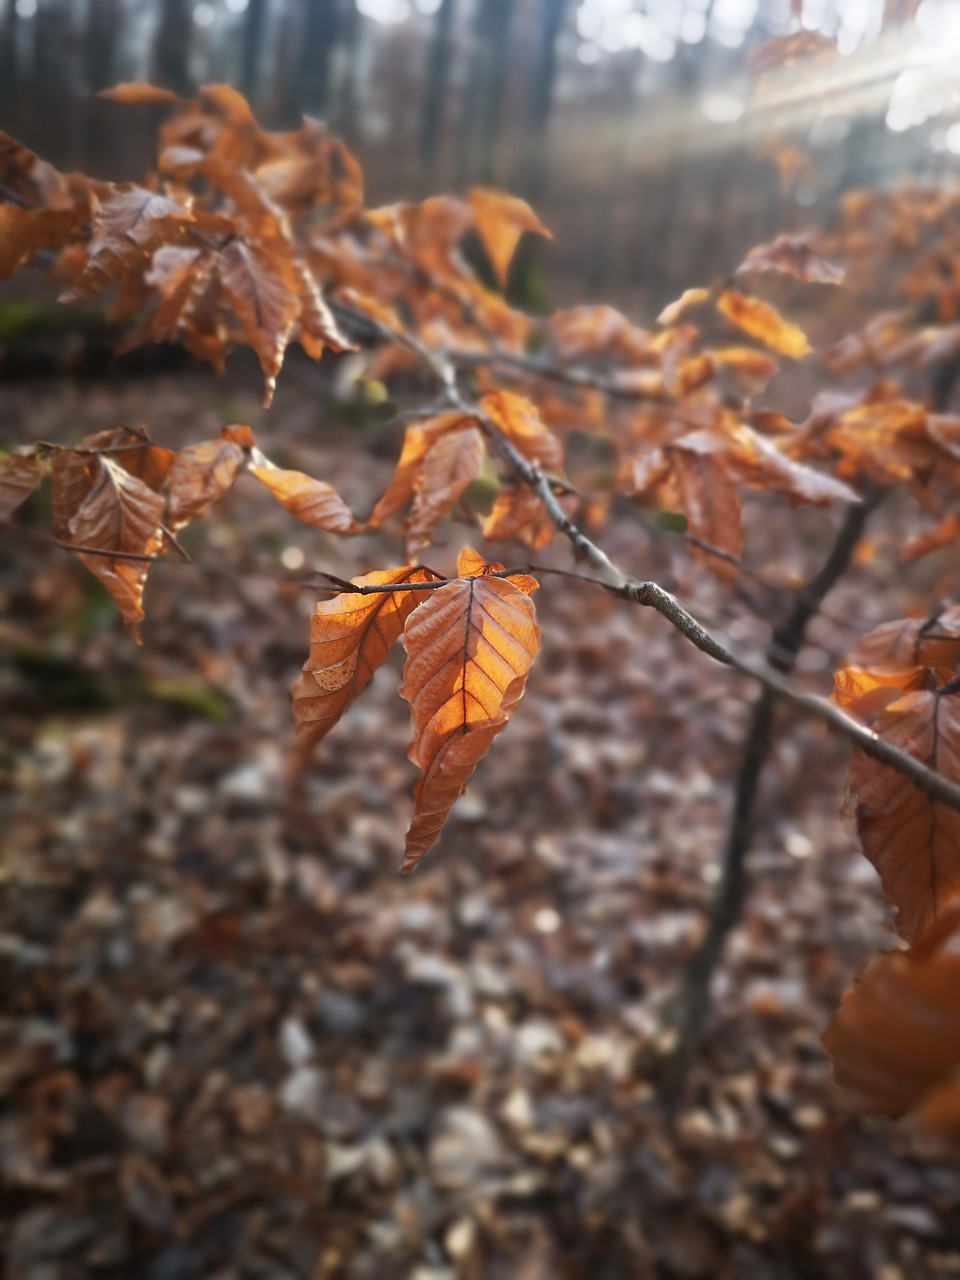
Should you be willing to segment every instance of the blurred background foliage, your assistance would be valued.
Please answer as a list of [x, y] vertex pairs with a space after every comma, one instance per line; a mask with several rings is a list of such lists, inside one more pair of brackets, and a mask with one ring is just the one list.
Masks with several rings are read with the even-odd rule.
[[[203, 83], [228, 82], [246, 93], [266, 127], [294, 127], [303, 112], [324, 119], [356, 152], [365, 170], [369, 203], [409, 199], [479, 183], [505, 187], [532, 200], [557, 236], [548, 252], [552, 303], [561, 304], [592, 294], [634, 310], [645, 320], [684, 286], [728, 270], [747, 247], [777, 232], [828, 221], [839, 195], [854, 185], [888, 185], [903, 178], [940, 179], [960, 153], [960, 99], [953, 71], [960, 48], [960, 5], [951, 0], [546, 0], [4, 0], [0, 8], [0, 125], [58, 165], [117, 179], [142, 173], [156, 120], [153, 111], [132, 112], [94, 98], [95, 92], [119, 81], [149, 79], [187, 94]], [[750, 58], [770, 37], [796, 30], [798, 23], [835, 41], [839, 56], [805, 60], [758, 78]], [[526, 302], [539, 303], [535, 279]]]

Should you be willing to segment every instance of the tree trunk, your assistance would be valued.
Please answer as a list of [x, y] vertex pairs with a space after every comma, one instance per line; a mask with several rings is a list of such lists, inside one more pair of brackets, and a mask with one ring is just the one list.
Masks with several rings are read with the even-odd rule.
[[329, 110], [332, 56], [338, 34], [339, 20], [336, 0], [305, 0], [302, 40], [297, 71], [297, 83], [299, 106], [303, 112], [323, 118]]
[[259, 92], [262, 61], [262, 50], [266, 25], [267, 0], [249, 0], [243, 27], [241, 50], [240, 83], [242, 91], [251, 103], [255, 103]]
[[153, 51], [153, 77], [160, 85], [180, 93], [190, 93], [189, 59], [192, 16], [189, 0], [163, 0]]
[[435, 15], [427, 58], [426, 78], [420, 136], [422, 171], [424, 187], [429, 190], [433, 185], [443, 128], [451, 57], [451, 32], [456, 0], [443, 0]]

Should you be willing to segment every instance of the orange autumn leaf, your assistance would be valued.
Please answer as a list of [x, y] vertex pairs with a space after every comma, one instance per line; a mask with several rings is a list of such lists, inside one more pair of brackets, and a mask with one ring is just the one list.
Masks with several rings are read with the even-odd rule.
[[47, 471], [46, 463], [41, 459], [33, 455], [21, 455], [13, 454], [0, 459], [0, 520], [7, 520], [41, 483]]
[[360, 532], [362, 528], [355, 520], [352, 513], [343, 500], [329, 484], [316, 480], [300, 471], [278, 469], [264, 459], [262, 465], [251, 465], [249, 469], [251, 474], [262, 483], [290, 514], [311, 527], [342, 535]]
[[78, 230], [87, 220], [87, 209], [82, 202], [70, 208], [62, 209], [25, 209], [9, 205], [0, 205], [0, 281], [10, 276], [39, 251], [62, 245], [73, 232]]
[[473, 419], [454, 411], [440, 414], [435, 417], [412, 424], [406, 428], [402, 450], [391, 482], [375, 506], [368, 522], [371, 528], [378, 528], [383, 521], [403, 508], [410, 502], [416, 490], [419, 475], [428, 450], [442, 436], [448, 432], [463, 429], [473, 424]]
[[544, 424], [536, 405], [529, 399], [511, 392], [497, 390], [487, 393], [481, 398], [480, 405], [493, 421], [496, 426], [527, 460], [538, 463], [548, 474], [561, 474], [563, 470], [563, 448], [559, 440]]
[[[856, 750], [853, 755], [849, 775], [849, 789], [864, 854], [878, 870], [885, 896], [897, 909], [897, 930], [909, 941], [916, 939], [960, 894], [960, 812], [926, 795], [899, 773]], [[906, 751], [949, 780], [960, 783], [960, 695], [928, 690], [908, 693], [888, 706], [872, 728], [883, 741]]]
[[181, 99], [171, 91], [147, 82], [124, 82], [98, 93], [98, 97], [124, 105], [169, 105], [181, 103]]
[[401, 694], [410, 704], [415, 736], [408, 755], [423, 773], [415, 788], [415, 810], [407, 836], [402, 872], [411, 872], [436, 839], [445, 818], [496, 735], [504, 728], [524, 690], [527, 676], [539, 647], [539, 630], [529, 592], [537, 584], [531, 579], [510, 580], [488, 575], [496, 569], [472, 550], [458, 557], [458, 578], [437, 589], [409, 618], [402, 638], [408, 654]]
[[917, 1108], [927, 1124], [942, 1123], [953, 1112], [943, 1097], [934, 1105], [937, 1088], [947, 1084], [960, 1063], [960, 946], [960, 917], [956, 907], [910, 949], [882, 954], [857, 976], [821, 1040], [834, 1062], [835, 1078], [855, 1106], [865, 1111], [897, 1116]]
[[772, 350], [798, 360], [807, 354], [811, 349], [805, 334], [799, 327], [785, 320], [774, 307], [756, 298], [728, 289], [723, 292], [717, 302], [717, 308], [736, 326]]
[[[317, 604], [311, 620], [310, 652], [301, 674], [291, 687], [293, 717], [296, 733], [294, 771], [299, 773], [316, 744], [333, 728], [353, 700], [369, 682], [399, 636], [410, 613], [427, 598], [427, 592], [407, 591], [365, 595], [345, 593]], [[359, 587], [426, 582], [431, 580], [426, 569], [407, 567], [371, 573], [354, 580]]]
[[867, 722], [905, 693], [934, 687], [934, 680], [928, 668], [920, 667], [871, 671], [853, 666], [846, 666], [834, 674], [833, 696], [838, 705]]
[[408, 559], [412, 559], [419, 550], [430, 541], [434, 531], [441, 521], [452, 509], [462, 494], [482, 473], [485, 456], [484, 439], [478, 427], [470, 426], [464, 429], [444, 434], [432, 444], [425, 455], [417, 479], [414, 500], [405, 525], [404, 550]]
[[519, 240], [525, 231], [552, 238], [551, 233], [544, 226], [526, 201], [503, 192], [482, 187], [472, 187], [467, 196], [474, 215], [474, 225], [501, 288], [505, 288], [509, 266]]

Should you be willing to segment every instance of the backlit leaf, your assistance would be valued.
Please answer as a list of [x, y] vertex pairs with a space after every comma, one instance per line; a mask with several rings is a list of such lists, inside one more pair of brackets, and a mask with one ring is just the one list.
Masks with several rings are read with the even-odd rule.
[[473, 212], [476, 230], [502, 290], [506, 285], [508, 269], [518, 242], [525, 230], [551, 239], [551, 234], [543, 225], [527, 202], [503, 192], [481, 187], [472, 187], [467, 195]]
[[[401, 694], [410, 704], [415, 736], [408, 755], [423, 773], [415, 788], [415, 812], [407, 835], [403, 873], [411, 871], [434, 842], [449, 811], [495, 736], [504, 728], [524, 690], [526, 679], [540, 644], [533, 603], [522, 587], [530, 588], [532, 579], [517, 585], [507, 579], [488, 576], [463, 576], [432, 592], [407, 621], [403, 638], [408, 655]], [[470, 575], [494, 569], [473, 551], [460, 554], [457, 573]]]
[[506, 391], [495, 391], [485, 394], [481, 399], [481, 405], [497, 427], [525, 458], [539, 464], [547, 474], [560, 475], [563, 470], [563, 448], [559, 440], [543, 423], [536, 405], [525, 397]]
[[797, 326], [785, 320], [775, 308], [757, 298], [748, 296], [733, 290], [725, 290], [717, 302], [717, 308], [736, 326], [772, 350], [799, 360], [811, 350], [810, 345], [803, 331]]
[[[427, 598], [427, 592], [405, 591], [367, 595], [343, 593], [330, 600], [317, 603], [311, 622], [310, 652], [301, 674], [291, 687], [295, 732], [295, 771], [300, 771], [313, 748], [337, 722], [351, 701], [363, 690], [399, 636], [410, 613]], [[354, 580], [358, 586], [427, 582], [431, 576], [421, 568], [406, 567], [371, 573]]]

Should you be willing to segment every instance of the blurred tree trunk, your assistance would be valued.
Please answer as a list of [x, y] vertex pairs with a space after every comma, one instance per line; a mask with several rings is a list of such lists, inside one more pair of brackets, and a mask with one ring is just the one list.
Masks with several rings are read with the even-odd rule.
[[189, 59], [192, 24], [192, 7], [189, 0], [162, 0], [161, 12], [153, 50], [153, 77], [160, 85], [180, 93], [190, 92]]
[[339, 18], [336, 0], [304, 0], [304, 12], [300, 50], [296, 74], [298, 105], [301, 111], [323, 118], [329, 109], [332, 56], [338, 34]]
[[359, 130], [360, 65], [361, 51], [361, 23], [355, 0], [345, 0], [341, 35], [342, 57], [342, 72], [338, 89], [337, 132], [350, 144], [356, 144]]
[[[121, 0], [89, 0], [83, 44], [84, 77], [87, 94], [92, 95], [112, 85], [116, 78], [115, 68], [117, 43], [121, 19]], [[104, 104], [90, 97], [85, 103], [83, 147], [88, 171], [95, 172], [99, 161], [110, 151], [110, 137]]]
[[19, 128], [18, 116], [19, 86], [18, 43], [20, 23], [13, 0], [7, 0], [4, 12], [3, 24], [0, 30], [0, 127], [15, 134]]
[[502, 104], [508, 42], [513, 6], [510, 0], [478, 0], [474, 27], [473, 51], [466, 98], [461, 119], [456, 183], [460, 187], [473, 179], [487, 184], [494, 182], [493, 153]]
[[513, 180], [513, 189], [533, 202], [539, 199], [544, 188], [547, 169], [547, 131], [552, 110], [557, 68], [557, 45], [568, 7], [568, 0], [540, 0], [538, 14], [538, 33], [535, 60], [529, 88], [519, 164]]
[[451, 57], [451, 32], [456, 0], [443, 0], [435, 15], [428, 53], [420, 135], [423, 186], [428, 189], [433, 185], [444, 122]]
[[602, 291], [606, 288], [608, 271], [611, 263], [617, 206], [623, 191], [623, 171], [628, 145], [630, 127], [634, 116], [633, 110], [642, 61], [641, 54], [625, 57], [617, 70], [620, 75], [615, 85], [614, 117], [606, 186], [599, 194], [595, 211], [594, 242], [588, 272], [588, 287], [594, 291]]
[[48, 0], [38, 7], [34, 20], [34, 47], [33, 70], [30, 87], [32, 104], [31, 145], [38, 151], [62, 167], [75, 166], [80, 163], [81, 114], [77, 109], [78, 86], [75, 75], [77, 64], [76, 34], [72, 23], [72, 6], [68, 0]]
[[243, 28], [241, 51], [240, 84], [243, 93], [252, 103], [256, 103], [260, 82], [262, 52], [266, 23], [267, 0], [249, 0]]

